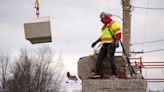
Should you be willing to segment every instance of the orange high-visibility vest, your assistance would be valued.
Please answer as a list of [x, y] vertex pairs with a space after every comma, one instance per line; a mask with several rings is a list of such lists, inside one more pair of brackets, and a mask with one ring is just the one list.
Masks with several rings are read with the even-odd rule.
[[[112, 21], [112, 22], [108, 24], [104, 27], [102, 29], [101, 39], [101, 43], [113, 43], [114, 41], [114, 40], [111, 34], [112, 33], [115, 38], [117, 34], [120, 33], [121, 33], [121, 29], [119, 23], [118, 23], [114, 21]], [[111, 33], [109, 31], [110, 29]]]

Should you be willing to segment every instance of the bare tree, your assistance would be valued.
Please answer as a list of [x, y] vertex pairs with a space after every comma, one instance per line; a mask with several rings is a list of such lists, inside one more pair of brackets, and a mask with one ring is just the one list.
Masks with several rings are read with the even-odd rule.
[[0, 54], [0, 60], [1, 74], [1, 87], [0, 91], [3, 92], [5, 92], [6, 86], [6, 80], [8, 65], [9, 59], [9, 55], [2, 52]]
[[61, 62], [59, 61], [54, 61], [53, 58], [54, 54], [53, 50], [48, 47], [44, 47], [42, 48], [38, 48], [40, 49], [30, 51], [30, 52], [26, 50], [25, 49], [21, 50], [21, 53], [18, 59], [16, 60], [14, 65], [12, 65], [11, 72], [14, 78], [7, 80], [7, 90], [4, 92], [59, 92], [59, 89], [61, 89], [61, 85], [60, 84], [63, 78], [63, 77], [61, 74], [62, 69]]

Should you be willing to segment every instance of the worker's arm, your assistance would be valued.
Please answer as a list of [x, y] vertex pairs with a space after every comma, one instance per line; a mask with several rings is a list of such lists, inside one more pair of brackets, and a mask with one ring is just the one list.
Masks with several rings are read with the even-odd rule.
[[116, 40], [116, 41], [120, 41], [122, 32], [120, 26], [121, 25], [117, 22], [113, 22], [113, 23], [110, 27], [114, 34], [115, 34]]
[[120, 41], [121, 37], [121, 33], [118, 33], [116, 36], [116, 41]]
[[101, 38], [98, 38], [96, 41], [97, 43], [101, 41]]
[[121, 38], [122, 32], [120, 26], [117, 22], [114, 22], [112, 26], [111, 25], [111, 30], [112, 28], [114, 35], [115, 33], [115, 39], [116, 37], [115, 41], [116, 39], [115, 43], [115, 47], [119, 47], [119, 42]]
[[92, 43], [91, 47], [94, 47], [97, 43], [101, 41], [101, 38], [99, 38], [94, 42]]
[[114, 44], [116, 48], [119, 47], [119, 42], [121, 38], [121, 33], [118, 33], [116, 36], [116, 40]]

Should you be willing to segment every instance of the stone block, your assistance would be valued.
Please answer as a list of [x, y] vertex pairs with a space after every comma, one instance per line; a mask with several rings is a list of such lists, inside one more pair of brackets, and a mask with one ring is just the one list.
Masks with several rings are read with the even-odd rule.
[[31, 42], [32, 44], [41, 43], [50, 42], [52, 41], [51, 36], [51, 31], [50, 22], [50, 18], [48, 17], [38, 17], [40, 18], [35, 18], [35, 19], [28, 21], [27, 20], [24, 24], [25, 38]]
[[[95, 68], [96, 61], [97, 57], [97, 55], [92, 55], [94, 56], [87, 56], [79, 59], [78, 64], [78, 74], [79, 78], [83, 79], [81, 80], [85, 79], [89, 79], [89, 75]], [[117, 72], [119, 78], [126, 78], [126, 63], [127, 65], [126, 61], [121, 57], [123, 56], [116, 56], [114, 60], [115, 64], [116, 64]], [[111, 69], [110, 62], [106, 59], [108, 58], [104, 58], [103, 62], [102, 63], [100, 71], [101, 71], [100, 73], [102, 76], [102, 78], [107, 78], [112, 75], [111, 73]]]
[[[97, 84], [98, 87], [96, 88], [108, 90], [113, 90], [114, 89], [113, 80], [103, 79], [101, 80], [99, 80], [99, 82]], [[104, 81], [108, 81], [109, 82], [104, 82]]]
[[88, 56], [80, 58], [78, 62], [78, 75], [80, 79], [88, 79], [89, 78], [89, 74], [94, 70], [95, 66], [95, 64], [97, 56], [95, 55], [93, 56]]
[[117, 88], [115, 89], [126, 90], [133, 90], [131, 91], [135, 90], [134, 91], [138, 90], [136, 91], [141, 90], [146, 90], [147, 85], [146, 81], [145, 81], [142, 79], [126, 79], [122, 80], [116, 80], [114, 81], [114, 85], [117, 85], [115, 87]]
[[114, 90], [110, 91], [112, 90], [99, 90], [95, 92], [118, 92], [116, 91], [112, 91]]
[[82, 92], [146, 92], [147, 86], [147, 82], [145, 80], [141, 79], [118, 79], [114, 80], [110, 79], [86, 79], [82, 81]]
[[96, 92], [101, 91], [99, 92], [104, 91], [113, 91], [114, 89], [113, 80], [105, 79], [85, 79], [87, 80], [83, 80], [82, 85], [83, 92], [86, 92], [88, 89], [88, 92]]

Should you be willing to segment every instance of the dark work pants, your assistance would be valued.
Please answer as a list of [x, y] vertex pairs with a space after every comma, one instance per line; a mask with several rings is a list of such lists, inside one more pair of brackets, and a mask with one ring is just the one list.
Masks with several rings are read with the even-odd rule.
[[104, 45], [102, 46], [98, 55], [97, 62], [96, 61], [96, 66], [95, 70], [96, 74], [100, 74], [100, 68], [104, 58], [107, 56], [107, 59], [110, 63], [112, 71], [112, 74], [117, 76], [116, 69], [116, 67], [114, 63], [114, 58], [115, 48], [116, 50], [115, 46], [114, 46], [110, 43], [104, 43], [106, 44], [102, 44]]

